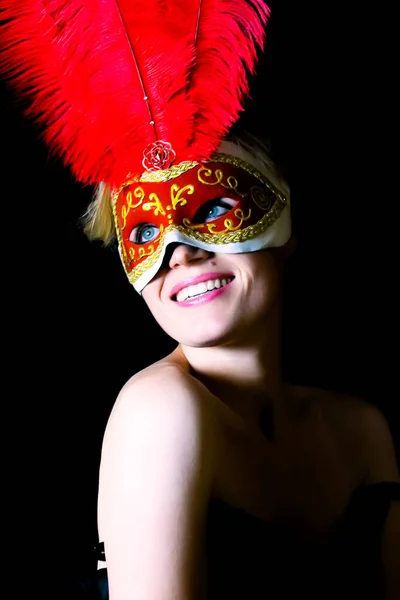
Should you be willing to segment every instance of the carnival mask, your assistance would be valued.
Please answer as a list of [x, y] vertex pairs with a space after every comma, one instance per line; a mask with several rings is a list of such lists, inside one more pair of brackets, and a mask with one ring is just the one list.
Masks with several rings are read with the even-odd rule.
[[121, 258], [127, 275], [134, 288], [140, 293], [159, 271], [169, 243], [185, 243], [211, 252], [228, 253], [250, 252], [285, 244], [291, 235], [289, 199], [264, 175], [251, 165], [238, 157], [225, 154], [215, 154], [208, 162], [184, 162], [165, 170], [146, 172], [138, 179], [128, 181], [113, 194], [113, 210]]

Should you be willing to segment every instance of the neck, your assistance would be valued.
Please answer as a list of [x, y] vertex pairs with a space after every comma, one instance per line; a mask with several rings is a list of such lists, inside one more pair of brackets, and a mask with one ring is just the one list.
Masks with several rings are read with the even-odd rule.
[[273, 310], [261, 327], [255, 327], [255, 331], [248, 332], [247, 339], [242, 338], [234, 343], [199, 348], [180, 345], [176, 350], [187, 362], [194, 375], [216, 396], [233, 410], [249, 422], [258, 423], [261, 411], [266, 408], [272, 409], [276, 414], [282, 404], [283, 392], [283, 383], [281, 379], [281, 361], [280, 320]]

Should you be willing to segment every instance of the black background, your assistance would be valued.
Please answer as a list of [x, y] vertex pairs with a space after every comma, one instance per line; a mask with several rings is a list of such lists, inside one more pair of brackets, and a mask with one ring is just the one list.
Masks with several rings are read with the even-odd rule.
[[[248, 104], [253, 122], [271, 135], [275, 150], [286, 168], [291, 185], [298, 244], [288, 272], [284, 357], [287, 377], [294, 382], [318, 385], [362, 396], [378, 406], [386, 414], [398, 450], [400, 441], [395, 413], [398, 400], [397, 377], [397, 226], [396, 103], [394, 98], [395, 60], [391, 45], [390, 24], [394, 17], [346, 2], [321, 9], [304, 2], [295, 9], [287, 0], [270, 2], [273, 12], [270, 23], [268, 48], [252, 86], [253, 101]], [[86, 240], [78, 223], [93, 191], [74, 182], [57, 158], [50, 157], [40, 138], [40, 128], [23, 117], [23, 105], [1, 81], [0, 119], [2, 158], [2, 276], [4, 424], [11, 484], [22, 490], [16, 496], [28, 518], [43, 523], [48, 519], [58, 542], [55, 554], [77, 572], [86, 565], [86, 554], [96, 536], [97, 473], [103, 429], [118, 390], [130, 375], [165, 354], [174, 345], [153, 322], [143, 302], [127, 281], [116, 252]]]

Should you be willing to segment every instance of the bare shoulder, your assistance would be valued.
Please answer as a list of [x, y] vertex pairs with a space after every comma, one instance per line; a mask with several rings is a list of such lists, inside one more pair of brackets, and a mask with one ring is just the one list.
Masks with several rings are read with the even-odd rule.
[[155, 419], [154, 425], [161, 421], [165, 426], [176, 419], [184, 418], [187, 428], [190, 418], [201, 420], [211, 416], [212, 411], [209, 391], [185, 369], [179, 364], [167, 358], [153, 364], [139, 372], [129, 379], [120, 391], [110, 415], [105, 437], [116, 427], [123, 426], [133, 418], [135, 423], [140, 416], [144, 418]]
[[100, 467], [98, 501], [98, 527], [100, 539], [104, 540], [110, 586], [115, 598], [133, 597], [138, 598], [189, 598], [197, 585], [201, 552], [202, 529], [214, 475], [213, 442], [213, 418], [206, 391], [187, 371], [172, 361], [161, 361], [133, 376], [121, 390], [110, 416], [104, 435]]
[[163, 443], [170, 453], [174, 447], [179, 452], [183, 448], [186, 454], [202, 450], [204, 436], [211, 437], [208, 433], [213, 424], [213, 413], [206, 389], [181, 366], [165, 359], [150, 366], [134, 375], [121, 389], [110, 415], [103, 438], [102, 463], [108, 455], [117, 454], [120, 461], [123, 448], [130, 454], [135, 451], [138, 443], [154, 445], [159, 449]]
[[357, 460], [361, 468], [365, 470], [365, 483], [376, 483], [382, 481], [399, 481], [399, 474], [394, 444], [391, 429], [385, 416], [377, 406], [359, 397], [315, 388], [312, 393], [320, 405], [327, 421], [336, 432], [350, 454]]

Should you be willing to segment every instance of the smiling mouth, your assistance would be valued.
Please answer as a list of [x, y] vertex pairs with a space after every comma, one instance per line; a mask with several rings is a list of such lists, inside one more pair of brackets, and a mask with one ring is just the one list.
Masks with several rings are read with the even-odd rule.
[[171, 299], [179, 303], [191, 298], [203, 296], [216, 289], [219, 289], [225, 286], [235, 278], [233, 277], [220, 278], [212, 279], [195, 285], [189, 286], [181, 290], [175, 295]]

